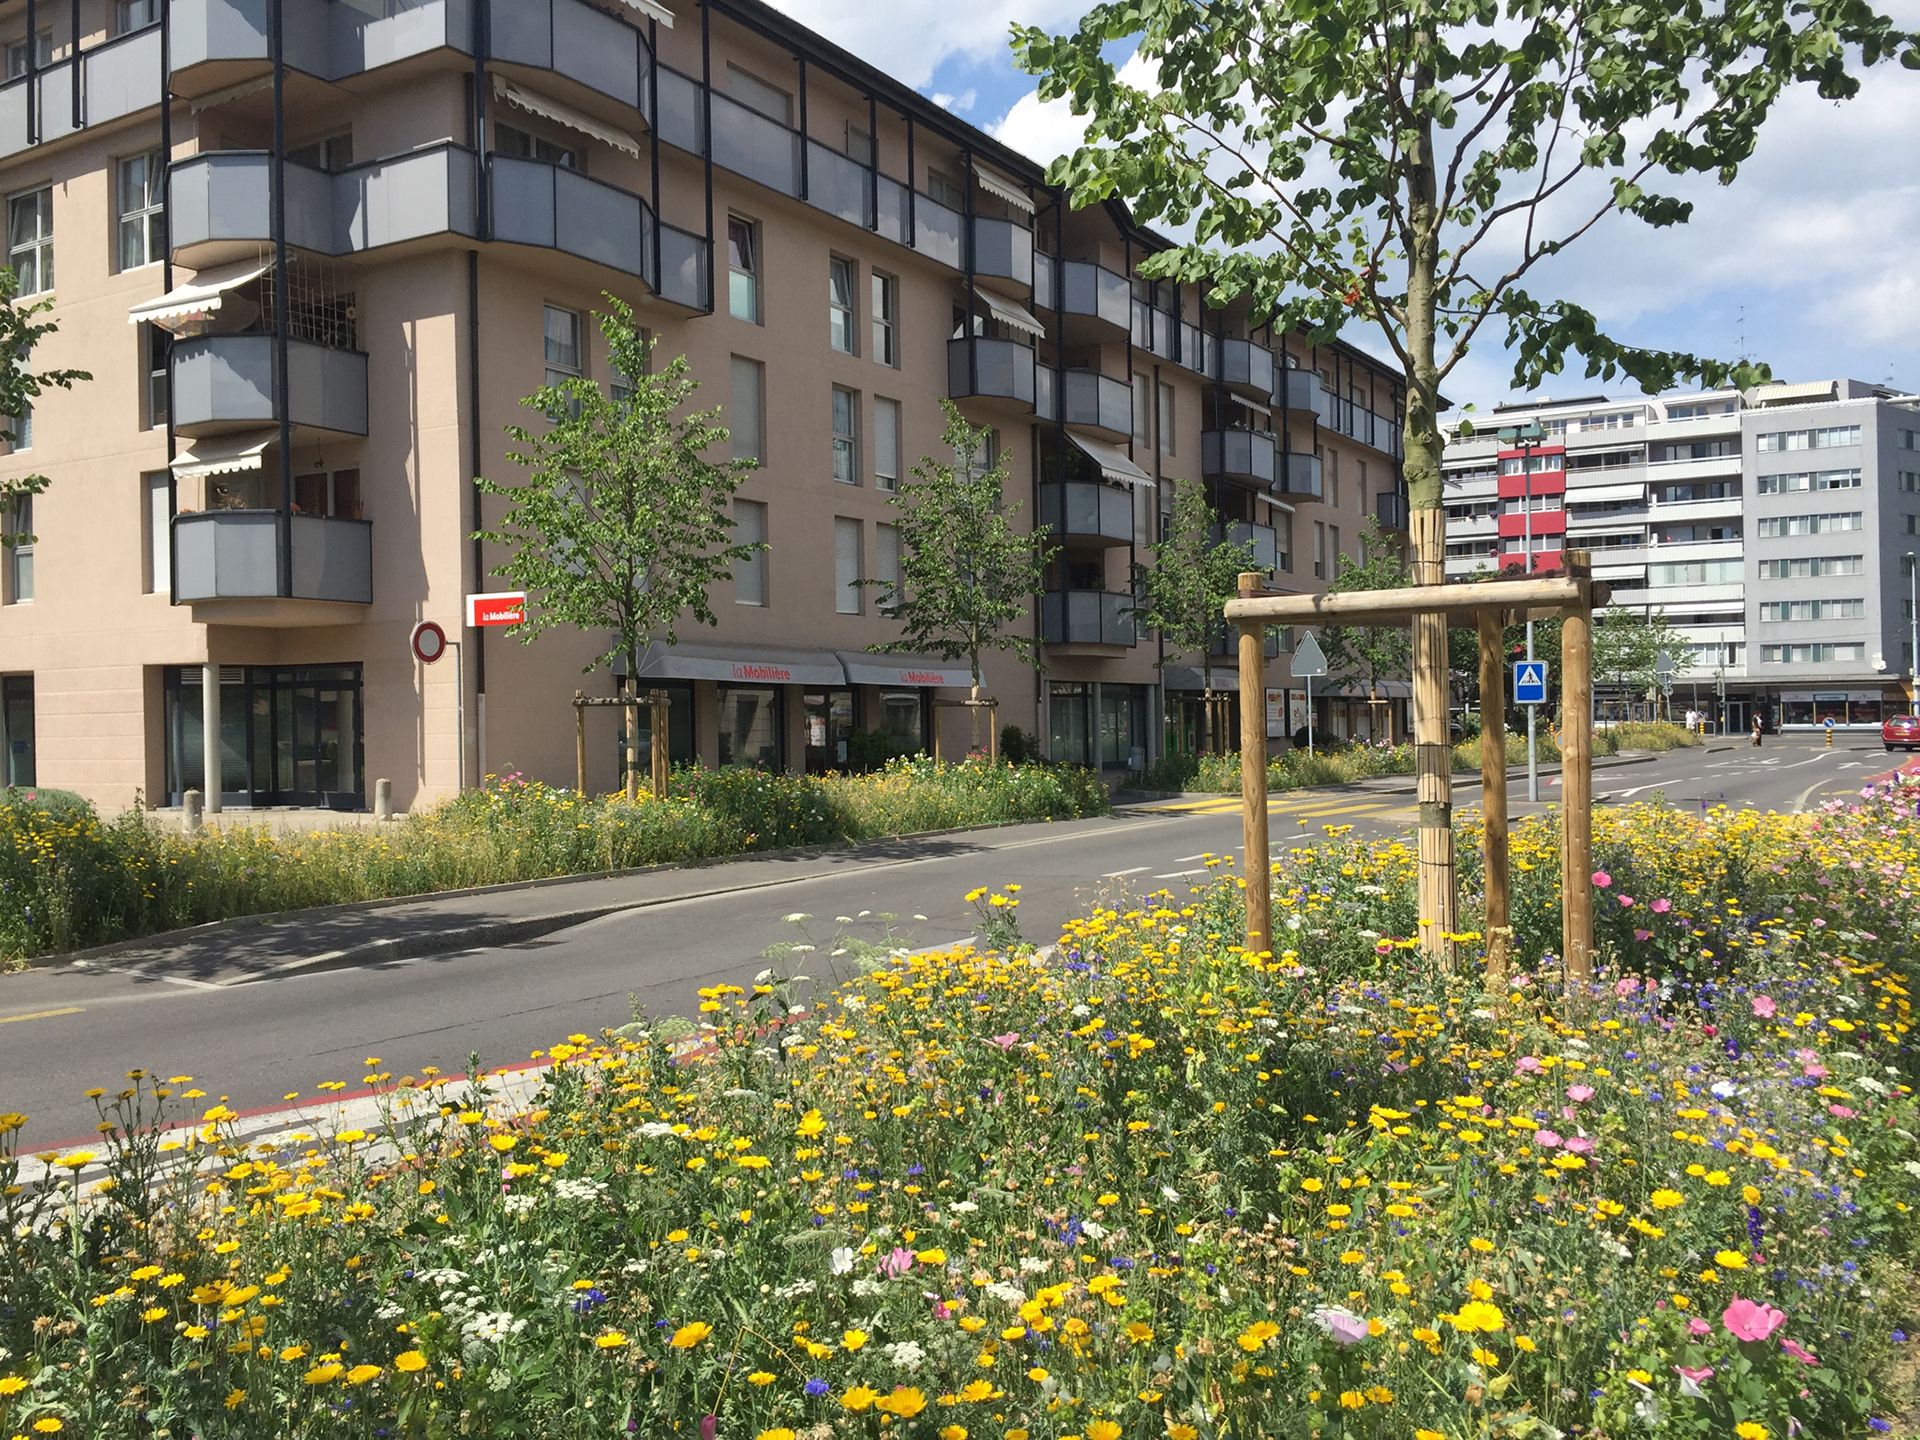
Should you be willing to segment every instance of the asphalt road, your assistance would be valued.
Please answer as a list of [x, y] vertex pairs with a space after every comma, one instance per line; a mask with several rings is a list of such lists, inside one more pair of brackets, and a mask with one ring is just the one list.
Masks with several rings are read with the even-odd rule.
[[[488, 1067], [511, 1063], [567, 1034], [627, 1022], [636, 1013], [692, 1013], [700, 986], [749, 980], [778, 941], [811, 941], [806, 973], [828, 981], [839, 932], [921, 948], [954, 943], [976, 934], [978, 918], [962, 897], [974, 885], [1021, 884], [1020, 922], [1029, 937], [1050, 937], [1064, 919], [1098, 901], [1190, 887], [1205, 874], [1204, 856], [1237, 852], [1240, 834], [1236, 800], [1179, 809], [1135, 807], [1099, 820], [981, 832], [927, 846], [926, 856], [798, 878], [745, 893], [693, 898], [603, 918], [523, 944], [225, 985], [61, 967], [0, 978], [0, 1110], [27, 1112], [26, 1147], [46, 1148], [89, 1136], [97, 1120], [84, 1089], [115, 1084], [129, 1067], [188, 1075], [238, 1109], [269, 1106], [333, 1080], [357, 1090], [371, 1056], [394, 1075], [463, 1068], [475, 1051]], [[1793, 812], [1853, 792], [1899, 759], [1845, 736], [1834, 750], [1791, 739], [1683, 752], [1597, 773], [1596, 792], [1614, 803], [1660, 796], [1675, 806], [1730, 804]], [[1351, 825], [1360, 837], [1406, 831], [1413, 819], [1411, 795], [1353, 790], [1275, 796], [1271, 824], [1274, 848], [1322, 842], [1327, 825]], [[1456, 806], [1477, 804], [1477, 788], [1456, 788]], [[796, 911], [815, 917], [801, 926], [783, 919]], [[1526, 793], [1522, 779], [1509, 786], [1517, 802]]]

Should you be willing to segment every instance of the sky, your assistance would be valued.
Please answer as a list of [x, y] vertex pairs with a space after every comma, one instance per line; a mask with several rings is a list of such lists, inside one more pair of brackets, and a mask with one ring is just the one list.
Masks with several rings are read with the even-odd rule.
[[[1627, 343], [1765, 361], [1779, 379], [1853, 378], [1920, 391], [1920, 169], [1910, 160], [1920, 127], [1920, 75], [1894, 63], [1869, 72], [1857, 99], [1836, 105], [1805, 91], [1793, 93], [1777, 110], [1734, 187], [1701, 184], [1690, 224], [1657, 231], [1627, 217], [1612, 217], [1529, 277], [1535, 293], [1563, 296], [1593, 309], [1606, 332]], [[1079, 0], [770, 0], [779, 8], [1042, 164], [1073, 146], [1081, 130], [1063, 104], [1041, 105], [1032, 80], [1016, 69], [1007, 42], [1012, 20], [1066, 32], [1087, 4]], [[1451, 399], [1485, 406], [1512, 397], [1511, 367], [1490, 327], [1444, 388]], [[1630, 382], [1588, 380], [1577, 360], [1539, 393], [1558, 396], [1634, 393]], [[1882, 0], [1883, 7], [1903, 26], [1920, 30], [1920, 0]], [[1358, 328], [1347, 338], [1375, 353], [1385, 353], [1378, 332]]]

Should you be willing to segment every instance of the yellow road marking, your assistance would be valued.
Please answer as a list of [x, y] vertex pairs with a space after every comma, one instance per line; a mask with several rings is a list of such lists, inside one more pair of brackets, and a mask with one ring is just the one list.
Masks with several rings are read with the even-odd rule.
[[82, 1013], [84, 1007], [66, 1007], [9, 1016], [0, 1016], [0, 1024], [17, 1023], [36, 1020], [55, 1018], [68, 1015]]

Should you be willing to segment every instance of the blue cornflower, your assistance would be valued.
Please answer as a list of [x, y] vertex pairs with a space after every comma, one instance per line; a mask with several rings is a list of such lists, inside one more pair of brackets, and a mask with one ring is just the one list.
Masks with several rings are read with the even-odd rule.
[[822, 1378], [812, 1378], [807, 1381], [804, 1388], [807, 1395], [816, 1398], [826, 1395], [830, 1389], [829, 1383]]

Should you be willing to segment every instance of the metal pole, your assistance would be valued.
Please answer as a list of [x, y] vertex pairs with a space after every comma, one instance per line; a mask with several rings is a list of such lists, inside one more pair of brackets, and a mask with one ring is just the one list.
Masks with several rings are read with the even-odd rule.
[[1906, 552], [1910, 583], [1910, 648], [1910, 708], [1913, 715], [1920, 718], [1920, 564], [1916, 564], [1916, 553]]
[[1312, 676], [1306, 676], [1305, 681], [1307, 721], [1308, 747], [1310, 758], [1315, 754], [1314, 739], [1314, 712], [1312, 692]]
[[461, 642], [452, 642], [449, 646], [453, 653], [456, 694], [456, 752], [457, 758], [456, 795], [464, 791], [466, 778], [466, 753], [464, 707], [464, 678]]
[[[1531, 465], [1532, 441], [1524, 441], [1522, 447], [1525, 549], [1525, 573], [1531, 576], [1534, 569], [1532, 523]], [[1528, 802], [1535, 805], [1539, 802], [1537, 731], [1538, 705], [1528, 705], [1527, 710], [1528, 761]], [[1531, 662], [1535, 661], [1535, 624], [1530, 611], [1525, 626], [1526, 659]]]

